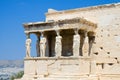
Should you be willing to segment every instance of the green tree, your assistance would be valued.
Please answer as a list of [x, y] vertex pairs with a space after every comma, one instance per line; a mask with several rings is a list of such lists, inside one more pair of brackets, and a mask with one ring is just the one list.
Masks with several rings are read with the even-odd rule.
[[10, 80], [14, 80], [16, 78], [13, 76], [11, 76]]
[[10, 80], [19, 79], [17, 78], [22, 78], [23, 74], [24, 76], [24, 71], [21, 71], [16, 74], [11, 76]]
[[24, 72], [22, 71], [18, 72], [15, 76], [15, 78], [21, 78], [23, 76]]

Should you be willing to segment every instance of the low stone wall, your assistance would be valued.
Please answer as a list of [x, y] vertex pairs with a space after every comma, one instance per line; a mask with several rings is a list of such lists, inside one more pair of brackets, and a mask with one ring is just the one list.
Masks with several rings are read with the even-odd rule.
[[[80, 79], [91, 80], [91, 79], [94, 80], [111, 80], [111, 78], [113, 78], [112, 80], [119, 80], [120, 78], [120, 66], [114, 58], [101, 58], [101, 61], [99, 58], [83, 57], [65, 57], [57, 58], [53, 57], [45, 58], [33, 57], [35, 58], [29, 58], [25, 59], [24, 68], [24, 73], [23, 80], [54, 80], [62, 80], [67, 78], [69, 80], [77, 80], [75, 79], [82, 80]], [[101, 79], [98, 79], [99, 78]]]

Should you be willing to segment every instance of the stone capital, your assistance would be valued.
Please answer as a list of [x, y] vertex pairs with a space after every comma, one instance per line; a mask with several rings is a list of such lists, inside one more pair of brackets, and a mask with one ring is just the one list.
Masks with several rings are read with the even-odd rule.
[[26, 34], [26, 38], [29, 39], [30, 37], [30, 33], [24, 33]]
[[78, 34], [78, 29], [76, 27], [74, 30], [75, 34]]
[[60, 30], [55, 30], [58, 37], [59, 35], [60, 37]]

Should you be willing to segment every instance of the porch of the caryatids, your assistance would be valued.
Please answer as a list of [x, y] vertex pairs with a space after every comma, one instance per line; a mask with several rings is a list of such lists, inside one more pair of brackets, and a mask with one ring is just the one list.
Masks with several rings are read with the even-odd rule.
[[44, 32], [41, 32], [41, 36], [40, 39], [41, 37], [40, 42], [40, 53], [41, 57], [45, 57], [46, 45], [46, 38], [43, 33]]
[[62, 36], [60, 36], [60, 31], [56, 31], [57, 35], [55, 41], [55, 51], [56, 57], [60, 57], [62, 54], [62, 43], [61, 39], [62, 41]]
[[30, 38], [30, 34], [28, 33], [26, 33], [26, 38], [27, 36], [26, 43], [26, 57], [31, 57], [30, 52], [31, 54], [31, 42], [32, 42]]
[[78, 33], [78, 29], [73, 30], [75, 31], [75, 35], [73, 37], [73, 56], [77, 57], [81, 54], [79, 54], [80, 42], [80, 35]]

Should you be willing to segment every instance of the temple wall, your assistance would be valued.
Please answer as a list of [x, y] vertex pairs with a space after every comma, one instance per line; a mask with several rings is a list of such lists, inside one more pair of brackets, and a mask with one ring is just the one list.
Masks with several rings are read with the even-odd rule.
[[[95, 42], [92, 47], [92, 52], [90, 56], [88, 56], [88, 51], [83, 51], [83, 56], [59, 56], [61, 57], [54, 56], [55, 52], [55, 40], [56, 32], [54, 31], [48, 32], [46, 30], [46, 34], [48, 38], [49, 49], [52, 49], [50, 50], [46, 50], [49, 52], [51, 51], [51, 54], [55, 57], [31, 57], [25, 58], [24, 63], [24, 73], [25, 73], [22, 79], [19, 80], [120, 80], [120, 4], [115, 4], [113, 5], [112, 4], [108, 5], [99, 7], [93, 7], [81, 9], [76, 9], [63, 11], [50, 13], [46, 14], [46, 21], [50, 21], [55, 20], [53, 21], [68, 19], [79, 17], [85, 18], [85, 19], [94, 23], [97, 23], [97, 26], [95, 38]], [[65, 24], [68, 28], [60, 31], [60, 34], [62, 37], [63, 38], [62, 43], [63, 54], [70, 53], [72, 53], [73, 42], [74, 30], [69, 27], [73, 26], [77, 26], [75, 25], [71, 25]], [[83, 43], [85, 44], [83, 49], [87, 47], [85, 45], [89, 46], [88, 45], [88, 44], [87, 42]], [[80, 30], [79, 33], [80, 35]]]
[[[80, 9], [72, 10], [62, 11], [58, 13], [57, 12], [55, 13], [47, 14], [46, 17], [46, 21], [53, 20], [55, 21], [64, 19], [68, 19], [77, 17], [81, 17], [87, 19], [89, 21], [93, 21], [91, 22], [97, 23], [98, 27], [97, 25], [96, 34], [95, 43], [92, 49], [92, 53], [91, 58], [92, 56], [93, 60], [91, 63], [91, 73], [95, 74], [99, 74], [116, 75], [116, 74], [119, 75], [120, 73], [120, 55], [120, 23], [120, 3], [118, 6], [118, 4], [116, 5], [111, 5], [111, 7], [93, 8], [84, 9]], [[105, 76], [106, 77], [101, 77], [100, 80], [118, 80], [119, 77], [114, 77], [116, 76], [110, 77], [109, 75], [109, 78]]]
[[93, 56], [96, 57], [119, 57], [120, 55], [119, 53], [120, 49], [120, 26], [119, 28], [120, 24], [120, 4], [118, 5], [111, 5], [110, 7], [94, 8], [79, 9], [63, 11], [52, 13], [48, 13], [46, 16], [46, 21], [52, 20], [56, 21], [57, 20], [68, 19], [77, 17], [81, 17], [87, 19], [89, 21], [93, 21], [91, 22], [97, 23], [98, 27], [96, 30], [96, 43], [95, 47], [96, 46], [93, 53], [97, 53], [99, 54]]
[[54, 31], [50, 32], [47, 32], [45, 33], [47, 40], [46, 55], [47, 57], [51, 57], [55, 56], [55, 37], [56, 35]]
[[48, 40], [52, 41], [48, 43], [52, 44], [50, 46], [49, 44], [49, 49], [51, 49], [49, 52], [50, 56], [55, 56], [55, 36], [49, 36], [52, 38]]
[[73, 38], [74, 32], [71, 28], [71, 30], [65, 30], [61, 31], [62, 41], [62, 56], [72, 56], [73, 54], [73, 47], [72, 49], [73, 45]]
[[73, 43], [73, 35], [64, 35], [62, 39], [62, 55], [65, 56], [71, 56], [73, 53], [72, 49]]

